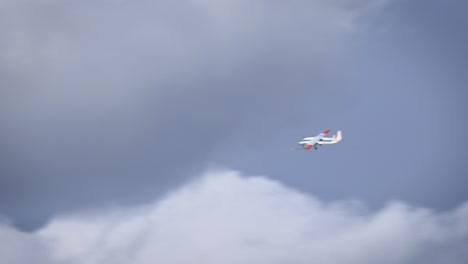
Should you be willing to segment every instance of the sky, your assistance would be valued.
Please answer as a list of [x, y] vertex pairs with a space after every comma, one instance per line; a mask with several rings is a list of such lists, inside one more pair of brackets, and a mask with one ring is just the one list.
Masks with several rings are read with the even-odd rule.
[[[462, 263], [468, 243], [467, 142], [462, 138], [466, 130], [465, 111], [468, 55], [465, 11], [463, 1], [384, 0], [288, 1], [199, 0], [171, 1], [116, 1], [0, 0], [0, 241], [9, 241], [8, 248], [0, 249], [0, 262], [17, 263], [75, 263], [130, 262], [213, 263], [228, 259], [232, 264], [253, 260], [258, 263], [309, 263], [311, 259], [323, 263], [417, 263]], [[326, 129], [344, 131], [341, 143], [309, 151], [290, 151], [302, 137], [314, 135]]]

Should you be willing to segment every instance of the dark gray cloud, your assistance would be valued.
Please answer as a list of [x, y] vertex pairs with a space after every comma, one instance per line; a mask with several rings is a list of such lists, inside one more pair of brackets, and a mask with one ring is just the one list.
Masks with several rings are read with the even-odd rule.
[[327, 89], [320, 85], [328, 82], [333, 74], [332, 66], [335, 55], [344, 45], [343, 40], [352, 33], [358, 19], [372, 9], [371, 1], [350, 2], [346, 1], [294, 1], [286, 5], [275, 1], [186, 1], [174, 3], [170, 1], [4, 1], [0, 1], [0, 40], [1, 132], [0, 213], [14, 218], [22, 228], [32, 228], [59, 211], [111, 202], [124, 203], [142, 202], [181, 182], [188, 171], [195, 170], [204, 165], [211, 151], [229, 138], [247, 123], [258, 123], [256, 135], [267, 129], [273, 116], [288, 117], [293, 113], [300, 94], [306, 96], [298, 102], [308, 103], [307, 96], [324, 96]]
[[0, 225], [0, 232], [10, 232], [10, 237], [0, 236], [0, 243], [8, 244], [9, 254], [0, 254], [0, 261], [7, 263], [22, 263], [18, 260], [36, 255], [37, 245], [42, 246], [42, 255], [35, 258], [34, 263], [161, 263], [224, 263], [233, 264], [253, 261], [257, 263], [309, 263], [314, 261], [326, 264], [345, 263], [355, 264], [380, 263], [393, 264], [418, 263], [439, 264], [446, 263], [461, 264], [466, 262], [468, 241], [468, 203], [446, 213], [438, 213], [426, 208], [414, 207], [402, 202], [393, 201], [377, 212], [370, 212], [360, 201], [346, 200], [331, 203], [319, 200], [312, 196], [287, 187], [266, 177], [244, 177], [237, 172], [221, 170], [206, 173], [195, 181], [171, 192], [166, 198], [137, 207], [119, 207], [104, 211], [84, 211], [57, 216], [46, 226], [33, 233], [21, 234], [7, 225]]

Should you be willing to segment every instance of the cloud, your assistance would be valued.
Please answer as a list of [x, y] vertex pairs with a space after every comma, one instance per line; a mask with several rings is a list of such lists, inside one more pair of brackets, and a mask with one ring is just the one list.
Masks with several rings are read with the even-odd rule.
[[297, 93], [305, 96], [324, 92], [318, 84], [337, 77], [330, 68], [333, 60], [345, 45], [346, 39], [358, 26], [358, 21], [373, 10], [375, 1], [297, 1], [285, 3], [274, 1], [166, 1], [115, 1], [1, 0], [0, 5], [0, 85], [2, 89], [0, 99], [1, 144], [0, 211], [15, 217], [22, 226], [34, 227], [56, 212], [102, 202], [134, 203], [144, 201], [182, 182], [187, 172], [202, 167], [213, 149], [228, 140], [247, 123], [258, 125], [249, 129], [251, 136], [258, 135], [275, 124], [271, 117], [290, 117], [298, 100]]
[[449, 212], [435, 212], [429, 209], [414, 207], [402, 202], [393, 202], [376, 212], [369, 212], [362, 203], [354, 201], [344, 201], [325, 203], [309, 195], [302, 193], [262, 176], [246, 177], [235, 171], [211, 171], [160, 200], [143, 206], [84, 211], [54, 217], [48, 225], [34, 233], [21, 233], [5, 224], [1, 227], [1, 243], [8, 246], [8, 252], [19, 252], [23, 254], [0, 254], [0, 262], [19, 263], [33, 255], [38, 263], [189, 263], [308, 263], [315, 262], [327, 264], [344, 262], [352, 264], [381, 263], [464, 263], [468, 254], [468, 202]]

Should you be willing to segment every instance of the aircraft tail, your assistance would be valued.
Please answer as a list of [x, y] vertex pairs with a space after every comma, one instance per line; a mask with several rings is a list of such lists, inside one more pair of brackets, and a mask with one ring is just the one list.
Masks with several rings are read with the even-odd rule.
[[342, 132], [341, 130], [339, 131], [334, 135], [333, 136], [333, 142], [337, 143], [338, 142], [342, 140]]

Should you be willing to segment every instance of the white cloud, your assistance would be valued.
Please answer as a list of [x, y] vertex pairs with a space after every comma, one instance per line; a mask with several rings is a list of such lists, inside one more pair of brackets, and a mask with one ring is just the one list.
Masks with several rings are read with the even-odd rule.
[[0, 222], [0, 263], [22, 264], [33, 263], [44, 264], [51, 259], [49, 255], [49, 251], [39, 237], [31, 234], [21, 232], [12, 228], [5, 223]]
[[304, 194], [264, 177], [244, 177], [235, 171], [212, 171], [161, 200], [144, 206], [83, 212], [55, 217], [47, 226], [32, 234], [19, 233], [5, 224], [0, 228], [0, 242], [3, 246], [0, 262], [13, 264], [34, 258], [40, 263], [41, 258], [47, 263], [175, 263], [233, 263], [346, 263], [350, 264], [383, 263], [465, 263], [468, 250], [468, 203], [451, 212], [439, 213], [423, 208], [413, 207], [401, 202], [394, 202], [377, 212], [366, 211], [362, 204], [351, 201], [324, 203], [309, 195]]

